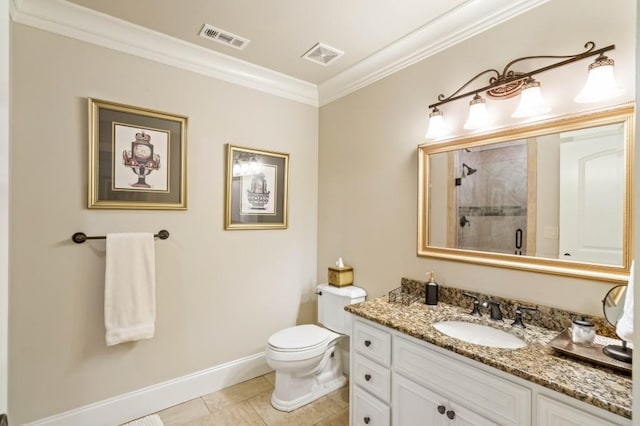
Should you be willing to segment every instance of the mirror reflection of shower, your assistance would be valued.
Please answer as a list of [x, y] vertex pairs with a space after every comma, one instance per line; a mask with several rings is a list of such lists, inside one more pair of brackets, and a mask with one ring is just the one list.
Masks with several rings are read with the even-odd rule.
[[475, 147], [470, 150], [464, 148], [454, 153], [451, 164], [454, 175], [453, 197], [455, 228], [451, 230], [457, 248], [472, 250], [477, 250], [516, 255], [527, 255], [527, 233], [528, 189], [527, 162], [528, 152], [526, 139], [506, 144], [497, 144], [490, 147]]
[[462, 166], [463, 168], [462, 178], [463, 177], [469, 176], [475, 173], [476, 173], [477, 169], [473, 168], [469, 166], [465, 163], [464, 162]]
[[476, 168], [471, 167], [465, 163], [463, 163], [462, 166], [462, 172], [460, 177], [455, 179], [455, 185], [458, 186], [462, 185], [462, 179], [466, 178], [468, 176], [472, 175], [477, 172]]

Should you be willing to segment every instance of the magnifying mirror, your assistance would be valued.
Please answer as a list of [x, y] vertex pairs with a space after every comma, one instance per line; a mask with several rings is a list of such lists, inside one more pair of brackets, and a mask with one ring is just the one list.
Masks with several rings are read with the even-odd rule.
[[[617, 323], [622, 316], [625, 302], [627, 287], [626, 285], [620, 285], [612, 288], [606, 295], [603, 301], [603, 307], [604, 315], [608, 322], [615, 327]], [[627, 347], [627, 342], [622, 338], [622, 345], [608, 345], [603, 348], [603, 353], [610, 357], [624, 362], [631, 363], [632, 361], [632, 349]]]

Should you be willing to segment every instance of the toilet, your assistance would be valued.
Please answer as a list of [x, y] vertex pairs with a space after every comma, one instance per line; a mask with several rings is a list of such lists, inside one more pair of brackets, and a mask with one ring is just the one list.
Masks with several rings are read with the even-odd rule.
[[317, 286], [318, 321], [323, 327], [310, 324], [291, 327], [278, 331], [269, 337], [266, 349], [266, 359], [269, 366], [275, 370], [275, 387], [271, 400], [272, 407], [287, 412], [294, 410], [338, 389], [346, 384], [346, 377], [344, 373], [343, 350], [338, 343], [351, 333], [351, 315], [343, 309], [347, 305], [364, 301], [366, 296], [365, 290], [356, 286], [336, 287], [324, 283]]

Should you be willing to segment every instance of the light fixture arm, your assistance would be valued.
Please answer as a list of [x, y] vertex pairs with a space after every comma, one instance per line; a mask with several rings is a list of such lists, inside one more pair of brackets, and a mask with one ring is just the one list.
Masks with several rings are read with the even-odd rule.
[[[501, 74], [496, 69], [488, 69], [479, 73], [464, 84], [449, 96], [445, 97], [442, 93], [438, 97], [438, 102], [429, 105], [430, 109], [458, 99], [464, 98], [485, 91], [520, 82], [523, 84], [529, 78], [536, 74], [593, 56], [615, 49], [615, 45], [610, 45], [599, 49], [595, 49], [595, 42], [589, 41], [584, 46], [586, 50], [578, 54], [572, 55], [554, 56], [550, 55], [532, 56], [518, 58], [508, 63]], [[559, 59], [561, 58], [567, 58], [567, 59], [524, 73], [514, 71], [510, 69], [512, 65], [525, 60], [534, 59]], [[488, 73], [496, 73], [490, 79], [488, 85], [460, 94], [459, 93], [475, 80]]]
[[491, 77], [489, 81], [491, 82], [500, 78], [500, 73], [495, 69], [488, 69], [479, 73], [470, 79], [465, 83], [458, 89], [448, 97], [443, 94], [441, 94], [437, 97], [440, 102], [430, 105], [429, 108], [441, 105], [450, 101], [465, 97], [483, 90], [483, 89], [467, 92], [464, 94], [459, 96], [455, 96], [459, 93], [474, 81], [485, 74], [492, 72], [496, 74], [496, 76]]

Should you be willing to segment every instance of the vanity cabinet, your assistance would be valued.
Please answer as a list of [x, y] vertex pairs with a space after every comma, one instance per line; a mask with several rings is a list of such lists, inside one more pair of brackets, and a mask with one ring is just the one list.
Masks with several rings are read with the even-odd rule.
[[595, 426], [630, 425], [631, 421], [561, 394], [428, 343], [356, 316], [353, 322], [350, 388], [351, 394], [351, 425], [376, 425], [411, 426], [415, 425], [466, 426], [512, 425], [517, 426]]

